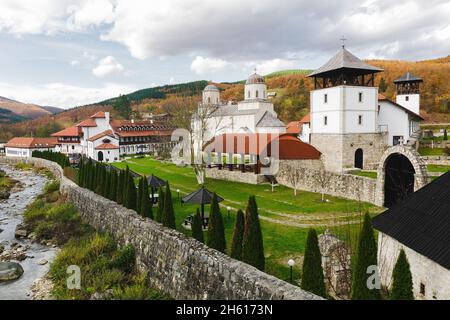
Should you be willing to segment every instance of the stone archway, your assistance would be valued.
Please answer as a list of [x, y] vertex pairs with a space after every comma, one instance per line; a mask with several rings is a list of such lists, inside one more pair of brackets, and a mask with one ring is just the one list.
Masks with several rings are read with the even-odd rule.
[[[428, 175], [426, 165], [421, 158], [417, 151], [408, 146], [398, 145], [389, 148], [385, 151], [380, 161], [378, 169], [378, 175], [376, 187], [376, 196], [375, 201], [377, 206], [384, 206], [385, 202], [386, 165], [392, 166], [392, 161], [395, 157], [397, 162], [401, 162], [401, 164], [393, 164], [400, 167], [400, 170], [414, 172], [414, 184], [413, 191], [416, 191], [424, 186], [428, 183]], [[405, 161], [406, 159], [412, 167], [408, 168]], [[403, 165], [404, 169], [401, 169]]]
[[363, 150], [360, 148], [355, 151], [354, 160], [354, 167], [356, 168], [363, 169], [364, 165], [363, 164]]

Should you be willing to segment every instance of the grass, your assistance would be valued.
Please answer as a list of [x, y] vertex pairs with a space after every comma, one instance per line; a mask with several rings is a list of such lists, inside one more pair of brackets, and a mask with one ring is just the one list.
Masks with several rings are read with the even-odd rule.
[[[321, 194], [301, 191], [295, 197], [292, 189], [282, 186], [278, 186], [273, 193], [269, 185], [252, 185], [211, 179], [207, 179], [205, 185], [211, 191], [215, 191], [226, 200], [222, 202], [222, 208], [228, 250], [230, 247], [237, 208], [245, 210], [249, 195], [255, 195], [259, 210], [263, 234], [266, 260], [266, 272], [282, 279], [289, 279], [289, 269], [286, 262], [292, 258], [301, 262], [305, 247], [306, 238], [309, 227], [315, 227], [319, 233], [323, 232], [328, 225], [333, 225], [336, 221], [345, 225], [341, 227], [330, 227], [335, 231], [344, 235], [348, 233], [346, 229], [359, 230], [359, 223], [348, 225], [345, 221], [359, 219], [361, 212], [369, 211], [373, 215], [381, 211], [380, 209], [370, 204], [329, 196], [325, 196], [330, 202], [321, 202]], [[187, 167], [178, 167], [171, 163], [157, 161], [150, 158], [134, 158], [114, 165], [123, 169], [128, 165], [132, 171], [147, 175], [153, 174], [170, 182], [176, 216], [177, 229], [190, 236], [190, 232], [182, 227], [183, 221], [197, 209], [196, 205], [181, 204], [176, 190], [180, 189], [180, 197], [197, 189], [198, 185], [192, 169]], [[301, 263], [297, 263], [294, 269], [294, 279], [298, 280], [300, 276]], [[226, 209], [226, 205], [232, 208], [229, 215]], [[302, 224], [300, 228], [297, 224]]]
[[449, 171], [450, 171], [450, 166], [442, 165], [434, 165], [430, 164], [432, 165], [427, 165], [427, 170], [430, 172], [438, 172], [445, 173]]
[[446, 150], [442, 148], [433, 148], [423, 147], [419, 147], [419, 149], [418, 151], [420, 155], [425, 156], [437, 156], [446, 155], [444, 151]]
[[373, 179], [377, 179], [377, 172], [373, 171], [366, 171], [360, 170], [362, 171], [354, 171], [350, 173], [353, 175], [361, 176], [363, 177], [367, 177]]
[[[131, 246], [120, 248], [110, 235], [103, 233], [95, 232], [93, 228], [83, 223], [79, 214], [73, 205], [65, 202], [59, 191], [59, 182], [51, 181], [46, 184], [43, 193], [31, 204], [27, 208], [24, 214], [24, 220], [27, 230], [36, 234], [37, 241], [50, 241], [63, 247], [50, 266], [49, 276], [54, 285], [52, 292], [53, 298], [70, 300], [77, 299], [90, 299], [92, 294], [98, 292], [103, 293], [110, 288], [110, 294], [103, 299], [130, 300], [153, 300], [170, 298], [148, 286], [148, 275], [137, 272], [135, 266], [135, 249]], [[67, 271], [68, 267], [73, 265], [79, 266], [81, 273], [81, 286], [79, 290], [69, 289], [67, 285], [68, 276]]]

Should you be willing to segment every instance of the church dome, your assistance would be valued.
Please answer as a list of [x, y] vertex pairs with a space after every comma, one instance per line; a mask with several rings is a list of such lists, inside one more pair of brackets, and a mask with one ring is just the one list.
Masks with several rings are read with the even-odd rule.
[[264, 77], [256, 73], [254, 73], [247, 79], [246, 84], [246, 85], [253, 84], [265, 84], [265, 82]]
[[214, 85], [207, 85], [204, 89], [203, 91], [210, 91], [219, 92], [219, 89]]

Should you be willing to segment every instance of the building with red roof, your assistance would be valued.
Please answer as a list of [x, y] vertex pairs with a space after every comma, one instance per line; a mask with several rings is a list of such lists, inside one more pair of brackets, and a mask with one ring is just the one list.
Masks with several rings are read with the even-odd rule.
[[5, 150], [6, 156], [19, 157], [31, 157], [33, 151], [54, 151], [57, 144], [57, 138], [45, 138], [23, 137], [15, 137], [7, 142], [5, 145]]

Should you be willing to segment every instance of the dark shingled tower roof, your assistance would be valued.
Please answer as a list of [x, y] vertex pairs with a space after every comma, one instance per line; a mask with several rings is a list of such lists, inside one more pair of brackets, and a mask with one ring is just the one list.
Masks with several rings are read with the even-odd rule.
[[318, 69], [307, 76], [309, 77], [318, 76], [333, 71], [341, 69], [352, 69], [364, 71], [367, 71], [367, 73], [375, 73], [383, 71], [383, 69], [370, 65], [362, 61], [347, 50], [343, 46], [335, 56], [331, 58], [328, 62]]
[[408, 72], [402, 76], [398, 79], [394, 80], [394, 83], [409, 82], [421, 82], [424, 80], [421, 78], [417, 77], [413, 75], [409, 72]]
[[429, 184], [408, 196], [407, 198], [373, 219], [373, 227], [383, 233], [395, 239], [404, 245], [439, 264], [445, 268], [450, 269], [450, 173], [449, 171]]

